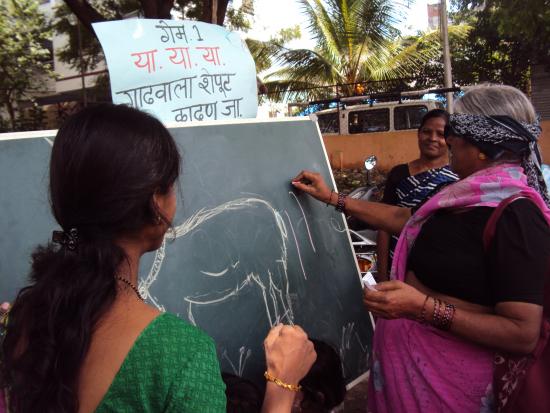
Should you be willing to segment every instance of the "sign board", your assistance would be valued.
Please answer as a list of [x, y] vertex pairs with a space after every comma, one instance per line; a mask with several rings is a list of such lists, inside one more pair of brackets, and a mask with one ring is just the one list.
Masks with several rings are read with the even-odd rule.
[[221, 26], [194, 21], [141, 19], [131, 19], [92, 24], [101, 43], [107, 63], [111, 84], [113, 102], [127, 105], [150, 112], [164, 122], [182, 122], [255, 117], [257, 112], [257, 93], [255, 64], [246, 45], [237, 33], [229, 32]]

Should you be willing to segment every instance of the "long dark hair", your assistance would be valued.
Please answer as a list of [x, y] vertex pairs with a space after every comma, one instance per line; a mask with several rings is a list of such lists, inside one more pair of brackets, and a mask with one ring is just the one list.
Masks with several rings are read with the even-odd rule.
[[113, 304], [117, 293], [115, 276], [118, 267], [127, 256], [115, 242], [116, 236], [132, 233], [154, 222], [158, 215], [152, 199], [155, 192], [166, 194], [171, 188], [179, 174], [180, 158], [175, 142], [161, 122], [153, 117], [130, 107], [106, 104], [85, 109], [70, 118], [60, 129], [55, 139], [50, 162], [50, 199], [54, 217], [65, 232], [75, 227], [78, 232], [78, 246], [74, 251], [51, 243], [37, 248], [33, 253], [29, 285], [20, 291], [13, 305], [3, 345], [4, 380], [7, 385], [12, 409], [15, 413], [37, 412], [76, 412], [78, 408], [78, 379], [81, 366], [89, 348], [91, 337], [97, 322]]
[[310, 339], [313, 343], [317, 358], [306, 376], [300, 381], [304, 395], [302, 402], [301, 401], [302, 412], [328, 412], [343, 402], [346, 392], [345, 380], [343, 374], [341, 360], [335, 349], [325, 342], [314, 339]]

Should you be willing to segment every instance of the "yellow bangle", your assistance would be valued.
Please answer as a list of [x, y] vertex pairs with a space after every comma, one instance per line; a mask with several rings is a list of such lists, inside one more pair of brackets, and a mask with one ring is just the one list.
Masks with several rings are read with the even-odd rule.
[[277, 378], [268, 373], [268, 371], [265, 371], [264, 376], [267, 381], [270, 381], [283, 388], [290, 391], [297, 392], [301, 390], [301, 385], [288, 384]]

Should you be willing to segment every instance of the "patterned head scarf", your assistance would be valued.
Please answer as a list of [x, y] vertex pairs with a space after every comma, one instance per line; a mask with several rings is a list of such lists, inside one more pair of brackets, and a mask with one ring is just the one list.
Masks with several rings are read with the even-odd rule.
[[540, 193], [546, 203], [550, 207], [550, 198], [541, 168], [541, 158], [537, 142], [542, 130], [538, 121], [532, 124], [517, 121], [509, 116], [490, 116], [466, 114], [451, 114], [449, 122], [449, 126], [445, 136], [451, 133], [462, 137], [477, 147], [492, 159], [497, 159], [506, 151], [512, 152], [521, 158], [521, 164], [527, 177], [528, 185]]

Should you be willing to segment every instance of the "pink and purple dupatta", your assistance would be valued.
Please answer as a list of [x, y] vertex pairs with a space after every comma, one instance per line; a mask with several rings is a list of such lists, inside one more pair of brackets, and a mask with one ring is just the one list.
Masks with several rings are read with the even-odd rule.
[[[376, 413], [405, 412], [409, 413], [452, 412], [462, 413], [475, 412], [487, 413], [494, 411], [495, 406], [492, 393], [493, 362], [494, 352], [488, 349], [429, 326], [408, 319], [386, 320], [381, 319], [377, 322], [373, 343], [373, 355], [368, 400], [369, 412]], [[537, 205], [550, 224], [550, 211], [540, 195], [527, 185], [527, 179], [520, 166], [513, 164], [503, 164], [482, 170], [443, 189], [424, 204], [409, 220], [402, 231], [396, 250], [392, 268], [392, 278], [403, 281], [406, 275], [406, 265], [409, 252], [424, 223], [438, 210], [444, 208], [452, 209], [482, 206], [495, 207], [503, 200], [517, 193], [529, 198]]]

